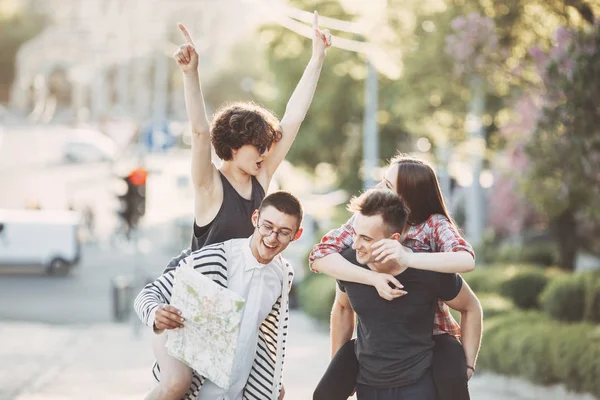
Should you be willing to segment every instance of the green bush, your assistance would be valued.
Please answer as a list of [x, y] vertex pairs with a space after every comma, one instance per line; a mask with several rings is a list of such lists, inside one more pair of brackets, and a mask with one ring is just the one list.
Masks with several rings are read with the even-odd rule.
[[489, 293], [484, 293], [478, 297], [480, 302], [483, 310], [483, 315], [486, 320], [493, 317], [506, 313], [515, 309], [514, 304], [508, 299], [497, 294]]
[[[515, 310], [514, 304], [509, 300], [499, 295], [492, 293], [484, 293], [480, 295], [479, 294], [478, 298], [481, 304], [483, 312], [483, 318], [487, 323], [487, 319]], [[461, 315], [459, 311], [449, 308], [451, 314], [455, 320], [460, 322]]]
[[565, 274], [558, 269], [550, 268], [543, 269], [538, 266], [530, 264], [492, 264], [488, 265], [483, 265], [478, 267], [473, 271], [462, 275], [472, 289], [477, 293], [496, 293], [503, 295], [501, 288], [505, 281], [509, 280], [522, 273], [533, 271], [533, 273], [542, 272], [549, 277]]
[[562, 383], [570, 390], [581, 392], [588, 392], [600, 397], [600, 380], [596, 378], [600, 375], [600, 326], [581, 323], [566, 325], [552, 320], [542, 313], [517, 311], [492, 318], [484, 324], [484, 335], [478, 365], [482, 370], [490, 370], [501, 374], [519, 376], [540, 384]]
[[586, 282], [585, 287], [585, 299], [584, 320], [594, 323], [600, 323], [600, 270], [581, 273], [581, 278]]
[[504, 279], [504, 269], [495, 267], [485, 266], [478, 266], [474, 271], [463, 274], [460, 275], [467, 281], [472, 290], [477, 293], [494, 293], [498, 292], [499, 286]]
[[299, 301], [301, 309], [308, 315], [324, 322], [328, 322], [335, 297], [335, 291], [336, 283], [334, 279], [326, 275], [314, 275], [309, 279], [307, 279], [300, 284], [299, 291]]
[[594, 323], [600, 324], [600, 280], [597, 281], [591, 280], [586, 288], [585, 308], [584, 313], [584, 320]]
[[531, 309], [539, 307], [538, 298], [548, 283], [549, 279], [545, 274], [544, 270], [536, 268], [537, 269], [527, 269], [519, 272], [513, 276], [504, 280], [500, 286], [500, 293], [513, 301], [516, 306], [522, 309]]
[[482, 250], [484, 252], [483, 259], [488, 263], [528, 263], [543, 266], [547, 266], [556, 265], [559, 260], [558, 250], [556, 244], [552, 242], [536, 242], [523, 244], [512, 241], [506, 241], [499, 243], [487, 243]]
[[540, 296], [540, 300], [544, 311], [553, 318], [562, 321], [582, 321], [584, 316], [586, 288], [585, 280], [579, 275], [567, 275], [567, 276], [555, 278], [550, 282]]
[[521, 251], [521, 256], [519, 261], [526, 263], [530, 263], [545, 266], [557, 265], [559, 261], [559, 252], [556, 243], [552, 242], [537, 242], [524, 245]]

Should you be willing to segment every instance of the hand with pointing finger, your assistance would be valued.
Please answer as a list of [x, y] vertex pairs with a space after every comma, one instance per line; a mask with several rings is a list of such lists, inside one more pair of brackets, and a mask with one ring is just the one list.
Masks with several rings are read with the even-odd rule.
[[314, 11], [312, 27], [314, 32], [313, 41], [313, 51], [312, 53], [313, 57], [322, 58], [325, 56], [327, 48], [331, 47], [332, 43], [332, 38], [331, 33], [327, 30], [323, 30], [321, 31], [318, 27], [318, 15], [317, 11]]
[[198, 67], [198, 54], [196, 50], [195, 45], [192, 38], [188, 31], [182, 23], [177, 25], [183, 34], [185, 39], [185, 43], [181, 45], [174, 55], [174, 57], [178, 65], [184, 74], [195, 73]]

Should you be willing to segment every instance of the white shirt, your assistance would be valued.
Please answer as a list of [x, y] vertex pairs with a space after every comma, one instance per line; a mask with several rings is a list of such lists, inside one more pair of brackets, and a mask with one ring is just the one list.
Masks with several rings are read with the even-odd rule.
[[271, 311], [274, 304], [282, 293], [283, 271], [283, 261], [280, 255], [276, 256], [269, 264], [260, 264], [250, 251], [250, 238], [239, 242], [242, 248], [237, 251], [232, 251], [231, 258], [228, 263], [228, 288], [242, 296], [246, 301], [244, 306], [233, 366], [231, 385], [229, 389], [222, 389], [207, 379], [199, 392], [198, 400], [241, 400], [243, 393], [255, 356], [258, 339], [259, 327]]

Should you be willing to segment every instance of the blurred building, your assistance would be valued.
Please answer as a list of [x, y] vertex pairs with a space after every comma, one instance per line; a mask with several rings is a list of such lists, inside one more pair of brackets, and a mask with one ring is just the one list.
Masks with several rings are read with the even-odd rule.
[[239, 0], [24, 0], [25, 6], [49, 14], [53, 23], [39, 35], [21, 47], [16, 60], [17, 72], [11, 95], [11, 104], [14, 109], [32, 115], [33, 119], [46, 121], [57, 120], [64, 122], [99, 121], [115, 118], [133, 118], [138, 121], [158, 121], [185, 116], [181, 83], [178, 70], [171, 56], [183, 39], [177, 28], [177, 22], [182, 22], [189, 28], [197, 42], [203, 79], [209, 79], [232, 44], [254, 27], [258, 18], [251, 2]]

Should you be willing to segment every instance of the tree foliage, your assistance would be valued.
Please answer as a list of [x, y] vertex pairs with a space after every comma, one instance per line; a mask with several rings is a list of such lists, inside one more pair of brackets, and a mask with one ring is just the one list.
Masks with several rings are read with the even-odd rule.
[[[403, 65], [402, 79], [394, 81], [379, 73], [379, 111], [377, 117], [379, 125], [380, 166], [399, 150], [406, 152], [412, 151], [412, 137], [429, 137], [450, 136], [463, 130], [461, 118], [456, 118], [464, 109], [456, 97], [460, 89], [452, 78], [451, 59], [443, 53], [445, 26], [450, 18], [444, 12], [434, 16], [418, 15], [418, 2], [408, 2], [403, 6], [389, 5], [384, 24], [396, 35], [387, 40], [403, 51], [403, 58], [391, 60]], [[366, 67], [363, 55], [333, 48], [328, 53], [313, 103], [288, 157], [294, 163], [313, 168], [321, 162], [331, 163], [337, 170], [341, 187], [353, 191], [360, 189], [361, 177], [359, 173], [363, 149], [362, 140]], [[280, 115], [300, 76], [311, 53], [308, 39], [299, 38], [296, 34], [278, 26], [270, 26], [262, 29], [262, 35], [267, 38], [267, 58], [279, 95], [271, 103]], [[358, 18], [333, 1], [322, 5], [307, 1], [294, 1], [294, 6], [305, 10], [318, 9], [321, 15], [351, 21]], [[341, 36], [363, 41], [368, 38], [336, 32]], [[412, 21], [408, 27], [405, 21]]]
[[574, 257], [582, 241], [578, 236], [578, 220], [600, 226], [600, 211], [597, 206], [600, 195], [600, 100], [598, 96], [600, 89], [600, 23], [590, 28], [580, 31], [559, 31], [559, 43], [564, 43], [544, 61], [541, 72], [544, 84], [543, 105], [537, 127], [527, 142], [526, 149], [530, 165], [524, 179], [524, 189], [527, 197], [531, 199], [538, 209], [542, 210], [552, 218], [558, 238], [562, 238], [561, 264], [566, 268], [573, 269]]
[[[363, 57], [355, 53], [332, 48], [328, 52], [312, 104], [297, 138], [287, 158], [295, 164], [312, 169], [322, 162], [335, 165], [340, 173], [342, 186], [352, 190], [358, 189], [361, 180], [357, 173], [360, 166], [362, 143], [362, 130], [365, 65]], [[269, 68], [273, 75], [272, 84], [276, 87], [277, 97], [265, 100], [280, 116], [284, 113], [286, 103], [300, 78], [311, 54], [311, 47], [309, 39], [300, 37], [295, 33], [278, 26], [267, 26], [259, 33], [266, 46], [266, 51]], [[349, 21], [353, 18], [337, 2], [329, 2], [319, 6], [315, 2], [297, 1], [292, 4], [305, 10], [317, 9], [321, 15]], [[390, 148], [396, 147], [397, 132], [381, 129], [380, 136], [383, 143], [388, 143]], [[355, 35], [346, 35], [350, 39], [360, 39]]]
[[[388, 1], [385, 18], [378, 22], [378, 37], [332, 32], [340, 36], [362, 41], [383, 43], [390, 50], [388, 57], [403, 67], [402, 77], [393, 81], [379, 74], [379, 96], [380, 166], [397, 151], [413, 152], [413, 140], [422, 137], [429, 138], [434, 147], [448, 143], [456, 147], [455, 157], [462, 151], [459, 145], [466, 139], [464, 122], [471, 95], [468, 82], [455, 74], [454, 59], [445, 52], [446, 37], [452, 33], [451, 21], [458, 16], [478, 12], [494, 21], [500, 58], [496, 68], [484, 71], [483, 77], [486, 82], [485, 112], [483, 118], [488, 149], [500, 149], [507, 143], [497, 129], [505, 121], [512, 96], [536, 83], [534, 74], [524, 67], [529, 56], [527, 50], [535, 44], [549, 47], [553, 30], [561, 25], [574, 26], [583, 24], [589, 8], [583, 1], [566, 3], [558, 0], [508, 0], [500, 3], [478, 0], [407, 0], [402, 2]], [[361, 178], [359, 173], [362, 156], [365, 62], [362, 55], [332, 48], [328, 53], [313, 103], [288, 157], [294, 163], [312, 169], [321, 162], [329, 163], [337, 169], [341, 187], [355, 192], [360, 186]], [[286, 104], [310, 56], [310, 41], [280, 26], [272, 25], [261, 28], [260, 41], [266, 45], [267, 69], [271, 75], [266, 81], [274, 88], [275, 96], [265, 97], [256, 92], [257, 99], [282, 115]], [[311, 0], [292, 0], [290, 5], [306, 11], [318, 10], [321, 15], [347, 21], [359, 21], [363, 17], [345, 1], [318, 2]], [[520, 69], [525, 69], [525, 73], [515, 73]]]
[[570, 208], [581, 211], [586, 217], [600, 221], [600, 210], [597, 206], [597, 200], [600, 196], [600, 100], [598, 96], [600, 92], [600, 24], [590, 32], [573, 32], [572, 42], [561, 57], [547, 61], [544, 75], [545, 89], [544, 104], [537, 127], [527, 144], [526, 149], [530, 162], [530, 168], [527, 175], [527, 193], [537, 206], [552, 216], [557, 216]]

